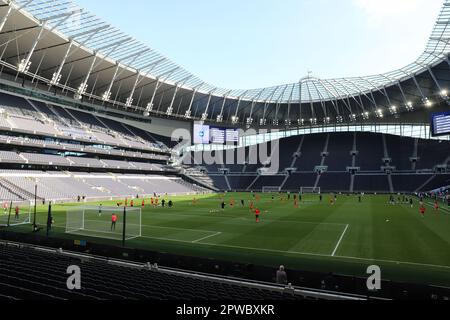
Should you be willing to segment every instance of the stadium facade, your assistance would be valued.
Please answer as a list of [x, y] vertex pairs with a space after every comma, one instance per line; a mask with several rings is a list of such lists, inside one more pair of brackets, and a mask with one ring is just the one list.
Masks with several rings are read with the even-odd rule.
[[2, 1], [0, 31], [2, 78], [11, 81], [13, 85], [23, 82], [23, 86], [45, 95], [52, 92], [52, 99], [59, 99], [72, 105], [86, 106], [101, 105], [107, 110], [132, 114], [138, 117], [145, 116], [177, 120], [199, 120], [242, 127], [289, 129], [303, 127], [319, 127], [345, 124], [390, 123], [423, 124], [424, 115], [432, 107], [434, 111], [448, 108], [449, 73], [450, 63], [448, 54], [450, 50], [448, 25], [450, 12], [449, 2], [445, 1], [427, 45], [423, 53], [417, 60], [401, 69], [379, 75], [336, 79], [321, 79], [307, 76], [294, 83], [258, 89], [244, 90], [232, 90], [216, 87], [205, 82], [155, 51], [105, 22], [70, 1]]
[[[413, 282], [422, 277], [420, 287], [407, 288], [421, 297], [434, 295], [448, 300], [448, 288], [424, 287], [424, 282], [448, 285], [448, 247], [447, 216], [433, 216], [442, 220], [424, 227], [412, 212], [420, 194], [434, 194], [425, 206], [441, 205], [444, 214], [450, 197], [450, 83], [450, 0], [445, 0], [425, 50], [417, 60], [401, 69], [379, 75], [335, 79], [303, 78], [295, 83], [250, 90], [221, 89], [205, 82], [152, 49], [68, 0], [0, 0], [0, 198], [4, 210], [0, 217], [0, 257], [5, 263], [0, 274], [0, 300], [3, 296], [58, 298], [145, 299], [214, 298], [305, 299], [363, 299], [321, 292], [223, 278], [224, 274], [271, 282], [272, 269], [255, 264], [286, 260], [298, 270], [289, 271], [301, 286], [369, 295], [404, 298], [406, 285], [385, 281], [385, 292], [366, 291], [366, 262], [381, 264], [393, 279]], [[87, 278], [88, 289], [78, 295], [58, 287], [58, 273], [68, 261], [79, 261], [96, 277]], [[238, 143], [179, 144], [184, 133], [195, 136], [195, 124], [225, 131], [240, 132]], [[102, 258], [11, 244], [11, 240], [109, 256], [106, 265]], [[220, 275], [216, 277], [160, 268], [149, 261]], [[263, 234], [254, 226], [254, 200], [264, 207], [262, 221]], [[181, 196], [178, 208], [169, 213], [157, 200]], [[116, 212], [125, 208], [116, 233], [106, 212]], [[115, 275], [119, 266], [126, 276], [106, 285], [104, 269]], [[137, 231], [126, 237], [127, 205], [138, 207], [127, 223]], [[354, 275], [341, 277], [339, 285], [330, 285], [328, 271]], [[94, 206], [75, 205], [76, 219], [71, 221], [66, 204], [89, 202]], [[50, 201], [56, 208], [58, 222], [54, 223], [46, 205]], [[225, 198], [234, 210], [220, 216], [225, 207]], [[132, 260], [136, 263], [112, 262], [111, 257]], [[49, 228], [44, 236], [36, 218]], [[431, 134], [439, 121], [441, 134]], [[153, 288], [146, 286], [143, 280], [159, 284]], [[391, 225], [386, 212], [397, 219]], [[388, 210], [385, 202], [387, 193], [391, 198]], [[329, 203], [322, 197], [330, 192]], [[117, 245], [123, 235], [123, 248]], [[104, 201], [113, 207], [102, 208]], [[33, 222], [33, 235], [28, 227]]]

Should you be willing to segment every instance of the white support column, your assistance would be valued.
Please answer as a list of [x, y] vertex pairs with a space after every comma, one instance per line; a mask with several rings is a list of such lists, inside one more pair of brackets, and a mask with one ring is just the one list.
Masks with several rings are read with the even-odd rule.
[[241, 96], [238, 100], [238, 102], [235, 113], [231, 120], [232, 124], [236, 124], [240, 121], [239, 120], [238, 114], [240, 105], [242, 101], [242, 100]]
[[127, 99], [126, 103], [126, 107], [129, 107], [128, 108], [132, 106], [134, 99], [133, 97], [140, 79], [140, 73], [138, 72], [132, 89], [128, 98]]
[[94, 58], [84, 79], [80, 85], [75, 95], [75, 99], [81, 99], [82, 95], [85, 94], [86, 91], [88, 86], [88, 83], [87, 83], [91, 75], [94, 68], [95, 64], [97, 60], [97, 55], [95, 52]]
[[13, 9], [10, 3], [9, 6], [9, 7], [7, 12], [0, 22], [0, 32], [2, 32], [5, 25], [12, 12]]
[[191, 118], [192, 110], [193, 103], [197, 92], [197, 90], [196, 88], [193, 92], [190, 103], [188, 109], [185, 114], [185, 118]]
[[172, 115], [173, 111], [173, 105], [175, 101], [177, 94], [179, 90], [179, 88], [178, 84], [175, 88], [174, 94], [171, 101], [170, 105], [166, 112], [167, 115]]
[[21, 60], [20, 64], [19, 62], [18, 70], [20, 73], [24, 73], [28, 72], [31, 65], [31, 58], [40, 40], [41, 39], [45, 29], [46, 22], [44, 22], [41, 27], [37, 37], [34, 42], [26, 58]]
[[204, 112], [202, 115], [201, 120], [203, 121], [207, 120], [208, 116], [208, 112], [210, 104], [212, 97], [212, 91], [209, 95], [208, 101]]
[[222, 123], [223, 121], [223, 115], [224, 109], [227, 99], [227, 97], [230, 92], [226, 93], [228, 94], [225, 94], [223, 98], [224, 98], [221, 108], [220, 114], [218, 115], [216, 120], [217, 120], [218, 123]]
[[105, 102], [110, 100], [112, 92], [111, 91], [115, 81], [117, 77], [120, 66], [120, 63], [118, 63], [115, 69], [115, 71], [111, 81], [109, 85], [107, 90], [103, 93], [102, 98], [103, 102], [104, 100]]
[[154, 100], [156, 96], [157, 91], [159, 88], [161, 83], [159, 79], [158, 79], [156, 83], [155, 89], [153, 93], [152, 97], [150, 101], [147, 105], [146, 110], [146, 112], [151, 112], [153, 109], [154, 104]]
[[73, 40], [71, 40], [69, 44], [68, 48], [65, 53], [64, 57], [59, 66], [56, 72], [53, 74], [52, 79], [50, 83], [50, 85], [58, 85], [61, 79], [61, 73], [64, 66], [66, 62], [73, 44]]

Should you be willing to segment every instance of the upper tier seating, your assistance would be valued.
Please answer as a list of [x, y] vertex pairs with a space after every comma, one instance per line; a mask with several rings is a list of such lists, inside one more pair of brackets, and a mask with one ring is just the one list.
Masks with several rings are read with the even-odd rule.
[[[36, 101], [28, 100], [10, 95], [0, 93], [0, 128], [13, 129], [28, 133], [44, 135], [53, 137], [57, 136], [66, 137], [70, 139], [101, 143], [111, 145], [150, 151], [168, 152], [167, 147], [159, 143], [149, 134], [137, 129], [133, 132], [129, 127], [109, 119], [96, 117], [94, 115], [76, 110], [70, 110], [55, 105], [51, 105]], [[135, 131], [140, 133], [135, 135]]]

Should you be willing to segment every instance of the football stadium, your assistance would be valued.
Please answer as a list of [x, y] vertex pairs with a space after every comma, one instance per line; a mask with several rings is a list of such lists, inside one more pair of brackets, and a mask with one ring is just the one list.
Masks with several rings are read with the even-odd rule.
[[401, 300], [450, 300], [450, 0], [443, 2], [423, 53], [414, 61], [404, 61], [404, 68], [377, 75], [329, 79], [308, 75], [297, 82], [258, 89], [240, 90], [226, 89], [209, 84], [166, 57], [71, 0], [0, 0], [0, 219], [0, 300], [159, 300], [224, 301]]

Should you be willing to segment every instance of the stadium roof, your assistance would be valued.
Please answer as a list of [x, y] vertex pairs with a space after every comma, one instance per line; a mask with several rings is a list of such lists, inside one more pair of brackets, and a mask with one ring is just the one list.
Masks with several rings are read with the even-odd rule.
[[[282, 119], [301, 119], [317, 120], [321, 116], [324, 120], [363, 116], [369, 112], [377, 114], [380, 108], [391, 108], [398, 104], [407, 107], [419, 100], [424, 104], [428, 103], [428, 90], [430, 79], [441, 92], [445, 88], [441, 81], [450, 81], [449, 77], [441, 77], [430, 70], [444, 61], [450, 65], [448, 54], [450, 50], [450, 0], [445, 0], [426, 48], [416, 61], [398, 70], [378, 75], [332, 79], [321, 79], [309, 76], [301, 79], [298, 82], [265, 88], [242, 90], [235, 90], [217, 87], [202, 80], [148, 46], [128, 35], [69, 0], [0, 0], [5, 4], [0, 6], [0, 53], [3, 49], [1, 61], [5, 67], [14, 69], [43, 82], [74, 92], [75, 96], [99, 100], [114, 105], [189, 118], [194, 114], [193, 118], [222, 122], [225, 118], [231, 122], [246, 121], [252, 123], [256, 117], [264, 125], [267, 119], [274, 123]], [[412, 92], [401, 83], [412, 80], [416, 89]], [[418, 76], [425, 72], [429, 73], [428, 79], [421, 81]], [[295, 103], [300, 105], [300, 111], [289, 110]], [[282, 105], [288, 105], [288, 110], [279, 110]], [[389, 93], [393, 87], [397, 88], [398, 93]], [[311, 110], [305, 111], [305, 104], [311, 106]]]

